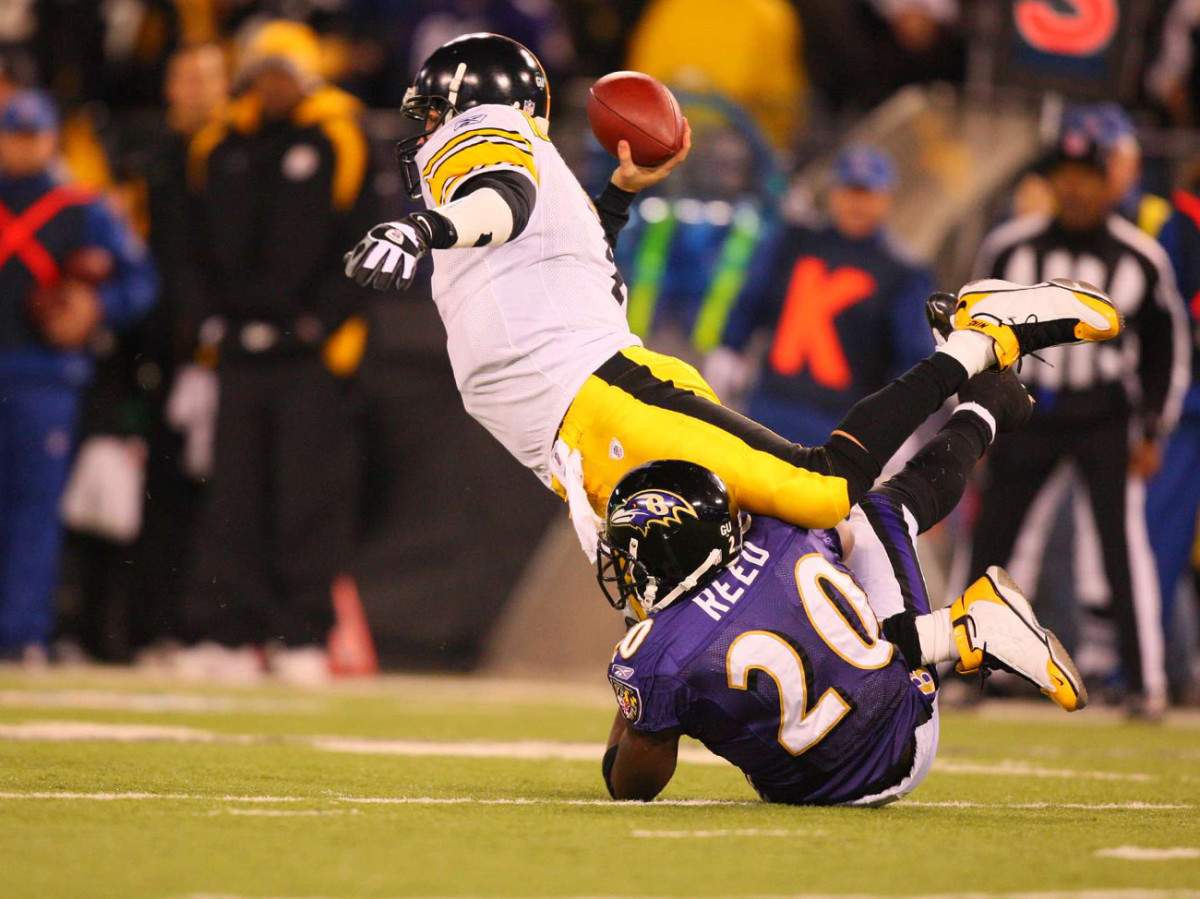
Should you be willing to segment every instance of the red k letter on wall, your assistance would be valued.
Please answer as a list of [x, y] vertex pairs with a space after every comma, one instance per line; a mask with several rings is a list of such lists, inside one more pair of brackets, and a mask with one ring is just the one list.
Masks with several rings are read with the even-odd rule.
[[1119, 22], [1118, 0], [1017, 0], [1014, 9], [1015, 23], [1023, 39], [1035, 49], [1048, 54], [1082, 57], [1094, 56], [1106, 48], [1116, 34]]
[[830, 271], [822, 259], [806, 257], [799, 260], [794, 268], [776, 335], [769, 357], [770, 366], [781, 375], [796, 375], [807, 365], [814, 380], [825, 387], [841, 391], [851, 386], [852, 376], [834, 322], [841, 312], [869, 297], [875, 289], [875, 278], [860, 269], [845, 267]]

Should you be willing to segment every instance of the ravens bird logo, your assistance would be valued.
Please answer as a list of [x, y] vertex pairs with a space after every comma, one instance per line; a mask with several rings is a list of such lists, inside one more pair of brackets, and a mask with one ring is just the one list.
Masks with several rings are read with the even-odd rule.
[[610, 682], [613, 688], [619, 707], [621, 715], [629, 722], [635, 724], [640, 721], [643, 708], [640, 693], [637, 687], [623, 683], [610, 676]]
[[612, 527], [631, 527], [643, 535], [647, 534], [651, 526], [657, 524], [665, 528], [682, 522], [682, 516], [699, 517], [689, 502], [676, 494], [660, 490], [645, 490], [633, 495], [611, 514], [610, 521]]

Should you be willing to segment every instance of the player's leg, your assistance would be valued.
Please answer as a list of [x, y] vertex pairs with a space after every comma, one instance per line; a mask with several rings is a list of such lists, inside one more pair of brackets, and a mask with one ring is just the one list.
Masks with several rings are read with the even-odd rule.
[[[566, 446], [582, 455], [584, 484], [593, 509], [602, 510], [613, 487], [629, 469], [656, 459], [686, 459], [711, 469], [725, 480], [738, 504], [749, 511], [777, 517], [803, 527], [830, 527], [843, 519], [879, 476], [885, 463], [920, 424], [968, 381], [968, 369], [949, 353], [938, 352], [886, 388], [857, 404], [823, 447], [801, 448], [722, 405], [691, 365], [637, 347], [615, 355], [584, 384], [565, 417], [558, 436]], [[960, 334], [952, 345], [978, 357], [970, 365], [976, 373], [991, 364], [990, 349], [973, 334]]]
[[[975, 381], [995, 379], [997, 388], [979, 403], [961, 404], [941, 430], [916, 453], [903, 470], [866, 496], [853, 510], [847, 523], [851, 545], [845, 558], [865, 591], [877, 616], [883, 619], [906, 612], [925, 615], [931, 608], [915, 547], [916, 537], [936, 524], [957, 505], [976, 464], [993, 440], [998, 423], [1002, 430], [1010, 430], [1028, 417], [1029, 400], [1025, 391], [1013, 374], [979, 376]], [[969, 397], [969, 387], [962, 392]]]
[[600, 367], [577, 394], [558, 433], [567, 451], [578, 451], [582, 458], [582, 476], [593, 510], [602, 510], [610, 490], [627, 470], [650, 460], [677, 458], [696, 462], [720, 474], [744, 509], [780, 518], [801, 527], [829, 528], [844, 518], [877, 479], [886, 463], [921, 423], [974, 376], [996, 365], [1008, 369], [1028, 352], [1066, 342], [1107, 339], [1120, 333], [1121, 320], [1104, 295], [1057, 284], [1043, 284], [1028, 288], [990, 281], [985, 291], [973, 284], [963, 290], [951, 331], [937, 351], [894, 382], [856, 404], [822, 447], [801, 448], [723, 407], [693, 368], [638, 347], [621, 351]]
[[945, 427], [920, 451], [903, 471], [866, 497], [850, 518], [856, 543], [848, 560], [875, 610], [883, 618], [884, 635], [899, 648], [913, 669], [955, 660], [962, 671], [1003, 668], [1025, 677], [1068, 711], [1083, 707], [1087, 696], [1072, 660], [1052, 633], [1039, 625], [1027, 601], [1007, 575], [995, 566], [949, 608], [931, 612], [915, 549], [915, 536], [944, 517], [958, 502], [975, 462], [982, 456], [998, 424], [1003, 431], [1020, 425], [1029, 415], [1028, 397], [1011, 375], [977, 392], [979, 401], [960, 406]]
[[[932, 610], [916, 550], [916, 537], [943, 519], [957, 505], [977, 463], [999, 431], [1015, 431], [1029, 419], [1031, 404], [1027, 393], [1015, 376], [1009, 372], [980, 374], [959, 394], [963, 401], [943, 427], [914, 456], [903, 470], [866, 496], [847, 520], [851, 546], [846, 559], [893, 643], [898, 643], [914, 670], [922, 665], [918, 636], [912, 622], [916, 615], [925, 615]], [[949, 621], [944, 622], [948, 637]]]

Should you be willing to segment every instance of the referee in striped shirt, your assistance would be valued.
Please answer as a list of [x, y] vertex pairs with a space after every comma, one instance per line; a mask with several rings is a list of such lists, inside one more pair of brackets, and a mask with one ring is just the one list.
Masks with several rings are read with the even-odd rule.
[[[1117, 213], [1106, 183], [1104, 151], [1086, 131], [1066, 131], [1050, 160], [1049, 181], [1059, 209], [1053, 217], [1023, 217], [995, 229], [982, 244], [976, 275], [1030, 284], [1053, 278], [1070, 278], [1094, 284], [1109, 294], [1128, 321], [1125, 335], [1108, 343], [1054, 348], [1025, 363], [1020, 376], [1038, 403], [1031, 424], [994, 445], [972, 555], [972, 571], [981, 574], [985, 565], [1009, 560], [1028, 516], [1039, 495], [1062, 465], [1072, 465], [1088, 493], [1104, 557], [1131, 712], [1156, 713], [1166, 702], [1159, 590], [1145, 524], [1144, 481], [1159, 468], [1161, 440], [1174, 425], [1189, 375], [1190, 357], [1186, 317], [1164, 249]], [[1045, 535], [1023, 534], [1022, 541], [1044, 544]]]

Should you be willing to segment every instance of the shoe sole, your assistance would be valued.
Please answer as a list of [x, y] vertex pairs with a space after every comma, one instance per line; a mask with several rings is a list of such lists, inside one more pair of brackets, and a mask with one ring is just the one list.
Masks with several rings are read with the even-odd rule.
[[1015, 613], [1032, 629], [1046, 638], [1050, 654], [1050, 666], [1047, 673], [1052, 681], [1059, 686], [1053, 689], [1040, 687], [1041, 691], [1068, 712], [1082, 710], [1088, 703], [1088, 695], [1081, 676], [1072, 658], [1055, 634], [1040, 624], [1030, 609], [1030, 619], [1026, 619], [1019, 609], [1010, 604], [999, 588], [1004, 588], [1024, 597], [1019, 587], [1003, 568], [996, 567], [994, 576], [989, 569], [988, 575], [997, 586], [997, 591]]
[[1109, 327], [1103, 330], [1096, 329], [1082, 320], [1075, 326], [1075, 334], [1080, 341], [1094, 342], [1105, 341], [1116, 337], [1124, 330], [1125, 320], [1123, 315], [1106, 295], [1086, 283], [1064, 279], [1051, 279], [1051, 283], [1069, 290], [1081, 302], [1105, 318], [1110, 322]]

